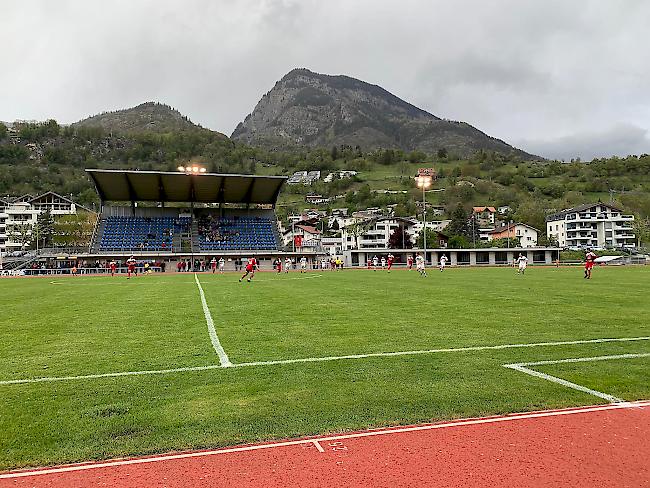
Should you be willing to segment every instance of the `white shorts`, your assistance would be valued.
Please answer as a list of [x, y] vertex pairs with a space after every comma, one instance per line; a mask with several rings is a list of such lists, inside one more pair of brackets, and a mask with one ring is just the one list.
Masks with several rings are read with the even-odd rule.
[[440, 267], [443, 268], [446, 266], [446, 262], [442, 261], [440, 263]]
[[527, 265], [524, 263], [520, 263], [519, 265], [519, 269], [522, 270], [526, 269]]

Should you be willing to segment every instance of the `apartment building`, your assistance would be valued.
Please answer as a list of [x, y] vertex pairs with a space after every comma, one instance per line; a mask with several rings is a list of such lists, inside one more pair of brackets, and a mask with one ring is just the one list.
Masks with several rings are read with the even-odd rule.
[[608, 204], [600, 203], [585, 204], [550, 215], [546, 218], [547, 236], [551, 239], [555, 239], [560, 247], [577, 247], [581, 248], [594, 247], [621, 247], [630, 248], [636, 246], [636, 239], [633, 227], [634, 215], [624, 215], [622, 210]]

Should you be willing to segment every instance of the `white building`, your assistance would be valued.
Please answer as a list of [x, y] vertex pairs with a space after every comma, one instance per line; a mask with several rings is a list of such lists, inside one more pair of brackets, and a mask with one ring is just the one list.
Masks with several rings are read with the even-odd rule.
[[52, 192], [48, 192], [36, 197], [25, 195], [21, 197], [0, 200], [0, 252], [10, 252], [25, 249], [31, 240], [32, 230], [37, 221], [39, 215], [49, 210], [51, 215], [55, 217], [62, 215], [76, 214], [78, 210], [90, 211], [83, 207], [75, 204], [72, 200]]
[[343, 179], [350, 178], [357, 175], [357, 171], [345, 170], [341, 170], [343, 171], [333, 172], [329, 173], [324, 179], [323, 181], [327, 183], [333, 181], [334, 177], [338, 177], [339, 179]]
[[295, 243], [296, 250], [309, 251], [319, 251], [321, 248], [321, 240], [322, 234], [320, 230], [310, 225], [298, 224], [294, 224], [290, 228], [283, 232], [282, 237], [284, 247], [293, 248]]
[[634, 215], [623, 215], [622, 210], [605, 203], [596, 203], [594, 204], [585, 204], [550, 215], [546, 218], [547, 236], [556, 240], [560, 247], [578, 247], [582, 248], [593, 247], [635, 247], [636, 240], [633, 228]]
[[320, 179], [321, 175], [321, 171], [298, 171], [293, 174], [287, 181], [287, 185], [301, 184], [306, 185], [310, 185], [314, 182]]
[[321, 244], [324, 252], [329, 255], [335, 257], [342, 257], [343, 253], [343, 237], [321, 237]]
[[488, 241], [505, 238], [517, 238], [519, 241], [519, 246], [522, 248], [536, 247], [538, 243], [538, 238], [539, 230], [529, 225], [520, 222], [518, 223], [513, 223], [501, 226], [487, 232]]

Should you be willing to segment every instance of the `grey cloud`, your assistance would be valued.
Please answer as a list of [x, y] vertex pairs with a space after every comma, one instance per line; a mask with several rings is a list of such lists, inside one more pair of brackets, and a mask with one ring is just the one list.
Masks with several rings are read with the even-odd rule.
[[[67, 123], [98, 112], [128, 107], [150, 99], [171, 104], [201, 125], [229, 134], [279, 78], [294, 67], [306, 67], [322, 73], [347, 74], [380, 85], [404, 99], [442, 117], [469, 122], [489, 134], [510, 142], [533, 141], [570, 144], [572, 134], [606, 133], [611, 126], [650, 128], [650, 51], [645, 49], [650, 3], [639, 0], [606, 1], [602, 0], [525, 2], [520, 0], [460, 1], [302, 0], [185, 0], [181, 3], [170, 0], [87, 2], [78, 0], [4, 2], [0, 16], [0, 44], [13, 47], [0, 50], [0, 119], [53, 117]], [[612, 140], [607, 152], [630, 153], [625, 140]], [[536, 152], [559, 154], [561, 149], [554, 146]]]
[[602, 157], [650, 154], [650, 131], [640, 127], [629, 125], [618, 125], [604, 131], [578, 133], [553, 139], [539, 140], [524, 140], [518, 141], [519, 146], [530, 152], [538, 154], [548, 158], [568, 161], [577, 157], [587, 160]]

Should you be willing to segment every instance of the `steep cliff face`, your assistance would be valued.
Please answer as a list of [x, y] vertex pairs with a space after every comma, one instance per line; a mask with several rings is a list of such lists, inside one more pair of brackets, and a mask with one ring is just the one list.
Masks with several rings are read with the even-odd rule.
[[254, 110], [233, 132], [232, 138], [253, 145], [282, 148], [293, 146], [327, 147], [342, 145], [359, 146], [364, 149], [385, 148], [399, 148], [405, 150], [421, 150], [431, 153], [443, 148], [460, 156], [466, 156], [481, 149], [516, 155], [526, 159], [540, 159], [513, 147], [500, 140], [487, 135], [466, 123], [443, 120], [402, 100], [384, 89], [347, 76], [333, 76], [314, 73], [306, 69], [295, 69], [283, 77], [258, 103]]

